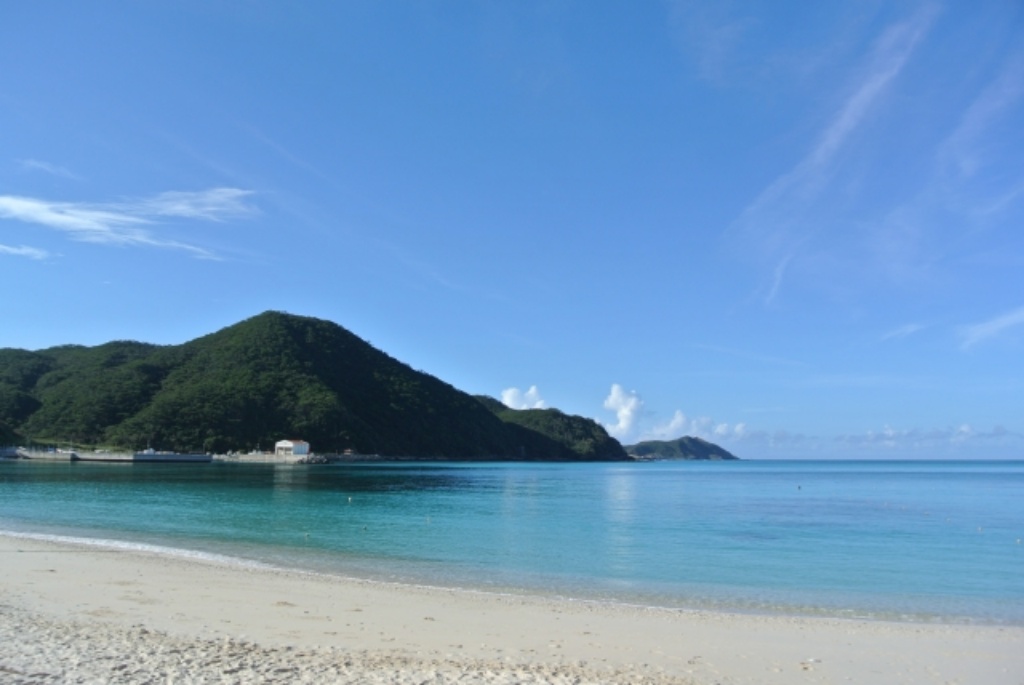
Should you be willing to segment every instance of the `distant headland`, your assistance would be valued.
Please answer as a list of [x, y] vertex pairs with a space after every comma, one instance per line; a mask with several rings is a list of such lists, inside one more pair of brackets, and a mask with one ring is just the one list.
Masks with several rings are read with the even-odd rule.
[[628, 454], [632, 457], [639, 460], [709, 460], [713, 461], [724, 460], [739, 460], [737, 456], [715, 444], [697, 437], [686, 436], [675, 440], [661, 441], [646, 441], [625, 447]]

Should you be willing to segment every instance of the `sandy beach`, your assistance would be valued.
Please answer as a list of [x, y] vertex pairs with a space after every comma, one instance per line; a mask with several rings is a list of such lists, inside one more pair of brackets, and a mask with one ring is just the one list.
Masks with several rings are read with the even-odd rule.
[[155, 555], [0, 536], [0, 683], [218, 683], [263, 682], [344, 683], [682, 683], [709, 684], [830, 683], [1021, 685], [1024, 681], [1024, 628], [900, 623], [668, 610], [406, 586], [239, 567]]

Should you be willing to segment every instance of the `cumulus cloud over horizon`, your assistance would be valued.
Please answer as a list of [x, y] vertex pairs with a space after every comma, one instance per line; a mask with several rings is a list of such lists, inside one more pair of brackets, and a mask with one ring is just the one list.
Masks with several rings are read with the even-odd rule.
[[656, 425], [642, 436], [642, 440], [673, 440], [684, 436], [697, 437], [711, 441], [730, 441], [741, 440], [750, 436], [745, 423], [730, 424], [725, 422], [717, 422], [709, 417], [688, 418], [681, 410], [676, 410], [671, 418], [666, 422]]
[[524, 392], [515, 387], [508, 388], [502, 391], [501, 396], [501, 402], [511, 409], [523, 410], [524, 409], [542, 409], [547, 407], [546, 401], [541, 396], [537, 385], [532, 385]]
[[887, 425], [878, 431], [869, 431], [863, 434], [853, 435], [841, 435], [835, 438], [836, 442], [847, 446], [861, 448], [898, 449], [906, 448], [919, 449], [934, 449], [940, 447], [957, 447], [971, 442], [986, 441], [1019, 441], [1023, 436], [998, 425], [987, 431], [978, 430], [966, 423], [955, 426], [936, 429], [897, 429]]
[[604, 408], [616, 414], [616, 422], [611, 424], [603, 424], [606, 430], [613, 436], [617, 438], [623, 438], [631, 433], [643, 410], [643, 401], [635, 391], [626, 392], [621, 385], [615, 383], [611, 387], [610, 393], [603, 403]]
[[644, 400], [637, 391], [626, 391], [619, 383], [614, 383], [603, 403], [604, 408], [615, 413], [616, 418], [615, 422], [601, 422], [602, 426], [616, 439], [629, 441], [672, 440], [687, 436], [697, 437], [711, 441], [739, 441], [753, 436], [744, 423], [731, 424], [715, 421], [709, 417], [690, 418], [680, 410], [676, 410], [669, 420], [652, 425], [646, 412]]
[[644, 401], [637, 391], [626, 391], [620, 384], [613, 384], [603, 405], [606, 410], [615, 412], [616, 421], [600, 423], [612, 436], [626, 444], [648, 441], [668, 441], [686, 437], [696, 437], [737, 450], [740, 458], [887, 458], [893, 454], [909, 451], [921, 457], [932, 458], [960, 455], [971, 456], [978, 448], [986, 451], [1018, 449], [1024, 442], [1024, 435], [997, 424], [990, 430], [981, 430], [965, 422], [942, 428], [920, 428], [898, 429], [886, 424], [881, 430], [871, 430], [856, 434], [810, 434], [779, 427], [751, 427], [745, 422], [723, 422], [708, 416], [692, 417], [677, 409], [667, 420], [656, 421], [645, 408]]

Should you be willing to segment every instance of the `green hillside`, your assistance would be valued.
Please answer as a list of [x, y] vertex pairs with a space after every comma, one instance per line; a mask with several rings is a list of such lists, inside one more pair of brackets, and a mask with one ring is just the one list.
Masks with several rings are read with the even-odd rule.
[[578, 416], [568, 415], [556, 409], [538, 409], [516, 410], [507, 407], [496, 399], [488, 397], [477, 397], [481, 402], [511, 427], [518, 429], [525, 429], [524, 434], [532, 432], [545, 436], [567, 450], [566, 458], [574, 454], [590, 460], [627, 459], [625, 451], [617, 441], [607, 434], [604, 428], [594, 421]]
[[65, 346], [36, 351], [0, 349], [0, 425], [26, 439], [92, 445], [216, 452], [267, 448], [281, 438], [303, 438], [321, 453], [350, 449], [363, 454], [461, 459], [628, 459], [621, 447], [596, 422], [561, 414], [543, 419], [527, 416], [511, 419], [436, 378], [417, 371], [383, 353], [335, 323], [270, 311], [182, 345], [166, 346], [120, 341], [93, 347]]
[[642, 459], [670, 459], [693, 460], [738, 460], [736, 456], [719, 446], [697, 437], [686, 436], [675, 440], [667, 441], [646, 441], [624, 448], [631, 457]]

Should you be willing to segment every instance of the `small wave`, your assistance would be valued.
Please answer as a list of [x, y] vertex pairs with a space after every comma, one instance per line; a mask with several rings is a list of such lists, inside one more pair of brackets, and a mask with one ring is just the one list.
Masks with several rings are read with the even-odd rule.
[[66, 544], [89, 547], [104, 550], [151, 554], [160, 556], [176, 558], [191, 561], [251, 569], [281, 571], [280, 567], [256, 561], [209, 552], [113, 539], [92, 538], [51, 534], [4, 531], [0, 531], [0, 535], [8, 538], [32, 540], [60, 544]]

